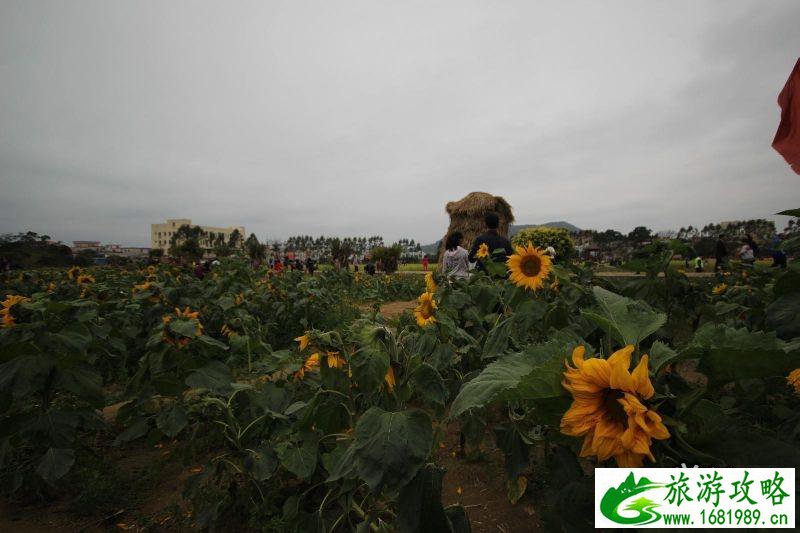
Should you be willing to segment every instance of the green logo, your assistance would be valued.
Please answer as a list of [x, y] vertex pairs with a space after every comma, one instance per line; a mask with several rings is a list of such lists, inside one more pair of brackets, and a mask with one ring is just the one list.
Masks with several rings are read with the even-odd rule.
[[[655, 483], [644, 477], [640, 478], [638, 484], [635, 480], [631, 472], [624, 482], [617, 487], [608, 488], [600, 503], [601, 513], [610, 520], [620, 524], [629, 525], [645, 525], [658, 521], [662, 516], [654, 509], [660, 505], [643, 496], [629, 501], [634, 497], [649, 490], [664, 487], [662, 483]], [[636, 512], [636, 516], [623, 516], [619, 514], [620, 508], [628, 501], [623, 510]]]

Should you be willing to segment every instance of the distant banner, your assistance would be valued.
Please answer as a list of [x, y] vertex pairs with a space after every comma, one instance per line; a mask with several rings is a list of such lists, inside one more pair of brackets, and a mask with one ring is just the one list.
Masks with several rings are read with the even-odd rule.
[[791, 468], [599, 468], [595, 470], [595, 528], [602, 528], [758, 528], [765, 529], [776, 528], [793, 529], [795, 525], [795, 470]]

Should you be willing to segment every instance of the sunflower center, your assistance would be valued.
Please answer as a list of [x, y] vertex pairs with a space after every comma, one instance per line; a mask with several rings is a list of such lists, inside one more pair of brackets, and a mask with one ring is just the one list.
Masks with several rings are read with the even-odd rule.
[[623, 423], [627, 422], [627, 415], [623, 407], [618, 400], [624, 396], [624, 393], [618, 390], [612, 389], [608, 389], [605, 394], [603, 401], [604, 406], [604, 410], [613, 421]]
[[534, 277], [538, 275], [541, 270], [541, 261], [539, 257], [531, 255], [525, 257], [521, 260], [520, 267], [521, 271], [528, 277]]
[[426, 318], [432, 316], [433, 312], [432, 306], [430, 302], [426, 301], [424, 301], [421, 305], [421, 314]]

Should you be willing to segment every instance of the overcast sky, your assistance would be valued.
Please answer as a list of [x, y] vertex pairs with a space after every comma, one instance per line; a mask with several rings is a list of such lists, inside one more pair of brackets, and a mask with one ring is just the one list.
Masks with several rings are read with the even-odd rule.
[[441, 237], [448, 222], [443, 205], [476, 189], [502, 195], [512, 204], [518, 223], [565, 220], [584, 228], [629, 230], [643, 224], [657, 230], [730, 219], [763, 217], [800, 205], [800, 180], [770, 146], [780, 117], [776, 99], [800, 53], [800, 1], [482, 1], [336, 0], [306, 1], [0, 1], [0, 233], [33, 230], [66, 241], [85, 239], [149, 246], [149, 223], [180, 216], [207, 225], [242, 225], [262, 238], [283, 238], [295, 234], [408, 236], [429, 243]]

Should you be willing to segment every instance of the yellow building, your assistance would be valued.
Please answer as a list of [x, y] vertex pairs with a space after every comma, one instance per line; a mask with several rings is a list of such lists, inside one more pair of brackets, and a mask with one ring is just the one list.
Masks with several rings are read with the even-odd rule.
[[[151, 249], [162, 249], [166, 255], [169, 251], [172, 237], [182, 225], [193, 225], [191, 219], [168, 219], [165, 223], [151, 224]], [[200, 241], [200, 245], [205, 249], [207, 253], [211, 252], [215, 239], [222, 234], [227, 243], [234, 230], [238, 230], [241, 236], [241, 243], [246, 237], [244, 226], [226, 227], [201, 226], [204, 233], [203, 237]]]

